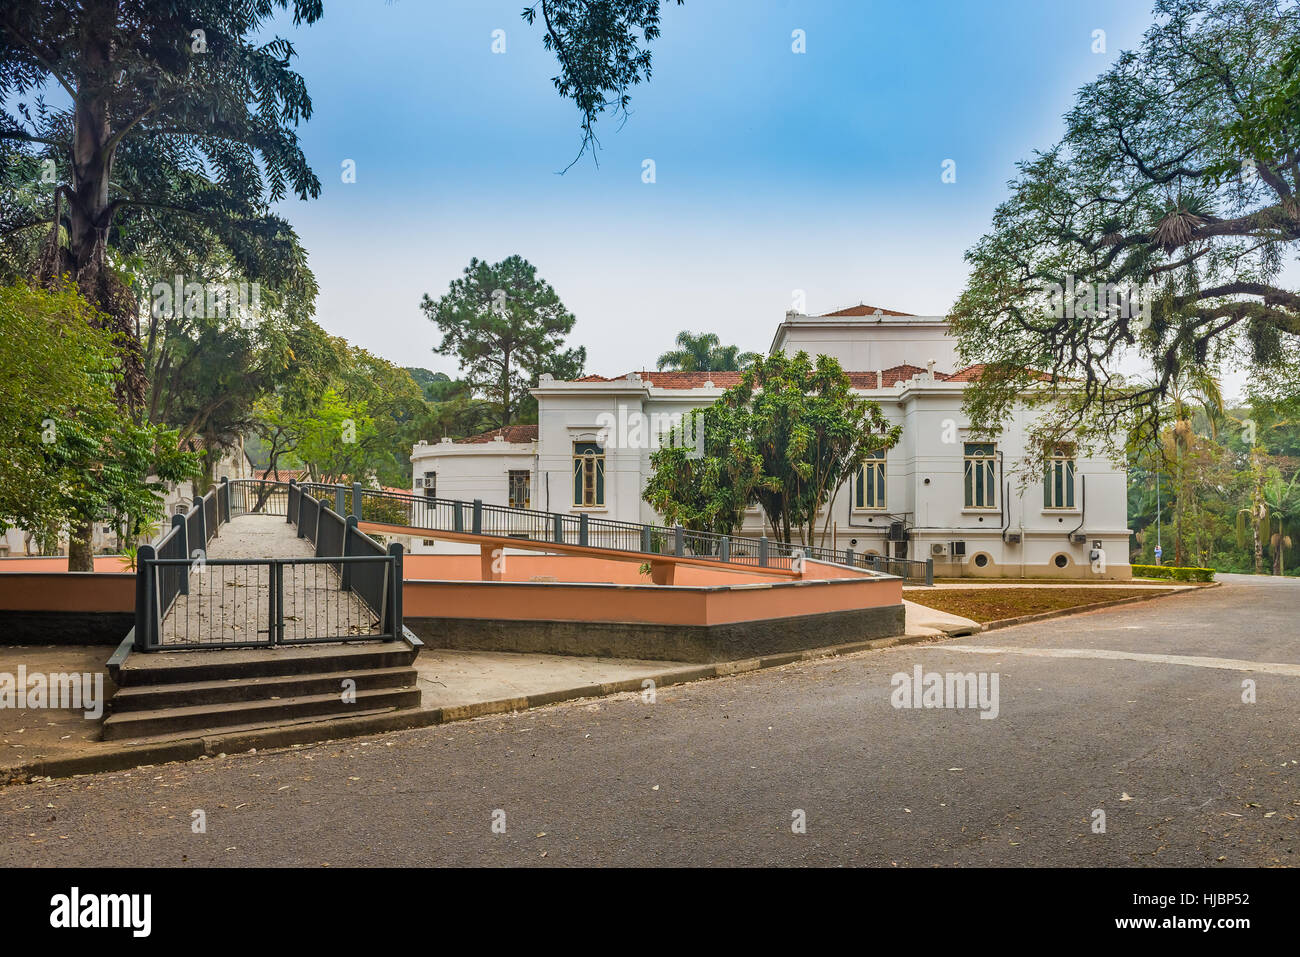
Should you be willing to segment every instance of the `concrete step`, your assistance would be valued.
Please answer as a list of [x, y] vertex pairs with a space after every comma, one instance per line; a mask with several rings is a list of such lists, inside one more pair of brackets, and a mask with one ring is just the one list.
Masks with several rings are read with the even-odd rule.
[[263, 701], [329, 694], [341, 694], [344, 680], [353, 679], [357, 691], [384, 688], [415, 687], [418, 673], [412, 666], [345, 671], [199, 681], [129, 686], [119, 690], [109, 703], [109, 714], [236, 702]]
[[[196, 729], [175, 733], [152, 735], [122, 740], [123, 743], [131, 746], [170, 742], [213, 735], [226, 735], [265, 730], [268, 726], [264, 723], [256, 723]], [[325, 723], [340, 716], [327, 715], [318, 717], [310, 716], [293, 720], [276, 721], [274, 728], [299, 727]], [[360, 718], [394, 713], [405, 709], [390, 707], [385, 707], [353, 712], [349, 712], [345, 717], [352, 718]]]
[[344, 703], [340, 691], [270, 700], [241, 701], [114, 713], [105, 718], [102, 728], [103, 740], [114, 740], [162, 735], [193, 736], [192, 732], [215, 731], [235, 726], [265, 727], [304, 717], [345, 716], [379, 708], [414, 708], [419, 706], [421, 694], [417, 687], [357, 690], [354, 703]]
[[120, 688], [280, 676], [300, 676], [313, 673], [332, 674], [347, 671], [410, 667], [419, 651], [403, 641], [389, 642], [284, 646], [238, 650], [193, 650], [131, 654], [112, 677]]

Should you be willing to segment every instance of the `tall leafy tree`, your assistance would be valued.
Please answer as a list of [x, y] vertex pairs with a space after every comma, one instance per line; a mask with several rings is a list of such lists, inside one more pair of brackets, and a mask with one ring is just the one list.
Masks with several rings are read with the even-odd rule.
[[[3, 227], [9, 231], [40, 230], [45, 237], [39, 270], [48, 278], [70, 276], [88, 301], [111, 320], [124, 356], [121, 391], [128, 404], [138, 404], [145, 391], [144, 372], [135, 336], [136, 304], [113, 260], [113, 253], [145, 236], [183, 251], [182, 259], [200, 263], [211, 245], [221, 249], [245, 278], [279, 281], [306, 268], [290, 226], [268, 207], [291, 192], [304, 199], [319, 194], [319, 184], [300, 148], [293, 128], [312, 113], [303, 79], [288, 67], [295, 51], [286, 39], [253, 40], [279, 8], [292, 10], [295, 24], [314, 22], [322, 13], [321, 0], [266, 0], [232, 4], [223, 0], [137, 0], [9, 0], [0, 14], [0, 139], [18, 144], [51, 181], [47, 195]], [[46, 87], [58, 88], [56, 101], [44, 100]]]
[[49, 291], [18, 283], [0, 288], [0, 341], [6, 344], [4, 373], [0, 381], [0, 513], [0, 531], [13, 525], [57, 539], [58, 531], [70, 526], [69, 570], [88, 570], [92, 563], [91, 539], [80, 535], [79, 516], [91, 514], [124, 528], [130, 537], [161, 514], [161, 493], [165, 482], [188, 478], [198, 470], [198, 456], [178, 451], [176, 433], [120, 415], [115, 395], [120, 375], [121, 357], [111, 337], [82, 297], [68, 285]]
[[522, 18], [530, 25], [540, 22], [544, 28], [543, 45], [557, 56], [559, 71], [552, 79], [558, 94], [574, 101], [581, 115], [582, 145], [575, 162], [589, 148], [599, 147], [594, 131], [597, 119], [608, 110], [626, 119], [631, 87], [651, 78], [652, 58], [648, 45], [660, 35], [661, 0], [539, 0], [523, 9]]
[[[1157, 0], [1155, 21], [1137, 50], [1121, 54], [1111, 68], [1080, 91], [1061, 142], [1023, 163], [987, 234], [966, 254], [972, 268], [967, 287], [949, 315], [965, 359], [989, 364], [966, 398], [974, 427], [995, 434], [1018, 401], [1041, 409], [1034, 449], [1040, 452], [1070, 432], [1092, 446], [1128, 429], [1157, 431], [1160, 408], [1185, 368], [1209, 373], [1229, 357], [1285, 389], [1300, 380], [1300, 295], [1280, 278], [1285, 256], [1300, 247], [1300, 124], [1281, 108], [1294, 97], [1295, 51], [1300, 45], [1300, 13], [1286, 0]], [[1121, 360], [1135, 353], [1155, 372], [1149, 383], [1130, 382], [1120, 372]], [[1123, 299], [1126, 292], [1136, 293], [1133, 308]]]
[[535, 266], [516, 254], [494, 265], [474, 258], [465, 269], [463, 277], [452, 281], [448, 292], [436, 300], [425, 294], [420, 305], [429, 319], [437, 325], [442, 337], [434, 352], [456, 357], [469, 385], [498, 406], [497, 426], [512, 424], [528, 407], [528, 390], [544, 372], [563, 380], [580, 377], [586, 358], [585, 347], [565, 348], [565, 339], [576, 322], [550, 284], [539, 278]]
[[820, 537], [824, 541], [834, 495], [850, 481], [871, 452], [892, 447], [901, 436], [901, 427], [890, 424], [876, 403], [853, 394], [849, 377], [832, 357], [799, 353], [792, 357], [779, 352], [756, 360], [744, 373], [740, 382], [703, 413], [704, 455], [696, 459], [678, 447], [666, 444], [651, 455], [652, 474], [644, 498], [671, 521], [694, 522], [698, 527], [727, 532], [739, 524], [745, 507], [760, 505], [773, 537], [791, 543], [795, 534], [808, 546], [818, 541], [817, 521], [824, 521]]
[[660, 370], [670, 369], [680, 371], [738, 371], [759, 358], [758, 353], [742, 352], [737, 345], [722, 346], [719, 337], [713, 333], [693, 333], [685, 330], [678, 333], [675, 342], [676, 348], [660, 355], [656, 363]]

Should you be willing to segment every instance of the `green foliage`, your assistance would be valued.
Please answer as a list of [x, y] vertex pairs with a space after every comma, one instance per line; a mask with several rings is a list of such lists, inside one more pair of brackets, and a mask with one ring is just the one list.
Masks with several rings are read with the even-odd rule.
[[757, 353], [740, 351], [737, 345], [721, 346], [719, 337], [712, 333], [694, 334], [688, 331], [681, 331], [675, 339], [677, 348], [664, 353], [657, 359], [657, 366], [660, 370], [669, 369], [680, 371], [739, 371], [760, 357]]
[[525, 23], [533, 25], [540, 10], [545, 31], [543, 42], [546, 49], [556, 54], [560, 69], [553, 82], [560, 96], [573, 100], [581, 113], [582, 145], [579, 156], [590, 146], [597, 146], [594, 127], [599, 116], [609, 109], [626, 117], [630, 87], [651, 77], [651, 52], [645, 47], [659, 36], [660, 0], [540, 0], [522, 10]]
[[1182, 582], [1210, 582], [1214, 580], [1215, 569], [1195, 567], [1182, 567], [1158, 565], [1136, 565], [1132, 566], [1133, 576], [1140, 578], [1153, 578], [1170, 579]]
[[585, 347], [564, 348], [564, 339], [571, 331], [575, 321], [550, 285], [536, 276], [536, 267], [516, 255], [492, 265], [472, 258], [461, 279], [452, 280], [448, 292], [436, 301], [426, 294], [420, 304], [429, 319], [437, 325], [442, 337], [434, 352], [457, 357], [470, 387], [497, 405], [496, 425], [509, 425], [536, 405], [527, 391], [546, 372], [560, 379], [580, 378], [586, 358]]
[[[163, 248], [187, 265], [225, 258], [239, 276], [314, 292], [302, 249], [288, 224], [270, 206], [292, 193], [303, 199], [318, 195], [320, 186], [298, 143], [294, 127], [311, 115], [312, 105], [302, 78], [288, 67], [295, 51], [287, 40], [262, 34], [277, 10], [291, 10], [295, 24], [312, 23], [322, 15], [321, 0], [268, 0], [254, 4], [231, 4], [222, 0], [162, 2], [7, 0], [0, 18], [0, 138], [19, 151], [26, 162], [5, 167], [0, 188], [22, 199], [12, 207], [5, 201], [2, 229], [31, 245], [46, 242], [38, 269], [47, 278], [72, 274], [83, 294], [122, 333], [132, 332], [138, 306], [109, 262], [152, 258]], [[133, 340], [117, 341], [124, 355], [122, 392], [134, 402], [144, 396], [144, 374]], [[46, 84], [61, 86], [68, 105], [49, 105], [42, 96]], [[49, 163], [54, 176], [34, 178]]]
[[[1043, 413], [1035, 428], [1037, 450], [1073, 435], [1087, 448], [1136, 432], [1149, 439], [1159, 431], [1159, 410], [1185, 372], [1212, 373], [1224, 362], [1249, 370], [1281, 395], [1300, 382], [1300, 295], [1282, 283], [1281, 266], [1300, 240], [1294, 113], [1285, 125], [1258, 131], [1259, 104], [1289, 103], [1278, 76], [1294, 77], [1293, 51], [1300, 36], [1300, 17], [1276, 0], [1158, 0], [1156, 21], [1138, 50], [1121, 54], [1105, 73], [1080, 91], [1060, 142], [1023, 163], [987, 234], [967, 253], [971, 278], [949, 316], [964, 359], [990, 365], [965, 397], [974, 428], [994, 435], [1020, 400]], [[1135, 353], [1153, 373], [1149, 382], [1128, 381], [1120, 372], [1121, 361]], [[1103, 292], [1102, 301], [1064, 302], [1070, 289]], [[1132, 310], [1105, 296], [1126, 289], [1138, 297]], [[1054, 302], [1048, 290], [1054, 285], [1063, 292]]]
[[696, 529], [728, 533], [741, 523], [745, 507], [761, 506], [774, 538], [789, 543], [795, 530], [804, 544], [815, 543], [817, 516], [856, 473], [871, 452], [892, 447], [901, 436], [901, 426], [891, 426], [877, 405], [853, 394], [849, 378], [833, 358], [799, 353], [791, 358], [780, 352], [757, 360], [744, 373], [740, 383], [694, 417], [704, 428], [702, 458], [688, 455], [689, 442], [662, 446], [651, 455], [652, 474], [643, 497], [669, 520]]
[[0, 529], [15, 526], [34, 530], [70, 528], [75, 538], [89, 520], [124, 525], [132, 537], [161, 514], [165, 483], [191, 477], [198, 469], [198, 456], [177, 450], [177, 434], [153, 425], [140, 425], [122, 415], [114, 397], [121, 365], [111, 334], [96, 327], [101, 320], [71, 286], [48, 292], [17, 283], [0, 288], [0, 343], [4, 344], [5, 368], [0, 380], [0, 433], [7, 437], [0, 445]]

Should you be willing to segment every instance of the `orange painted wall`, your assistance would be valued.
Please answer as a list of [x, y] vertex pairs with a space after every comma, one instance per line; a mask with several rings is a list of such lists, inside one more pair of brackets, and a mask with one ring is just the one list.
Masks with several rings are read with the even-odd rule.
[[[649, 576], [640, 574], [638, 562], [571, 556], [507, 553], [502, 577], [508, 581], [526, 582], [536, 577], [551, 577], [563, 582], [580, 582], [635, 585], [650, 584]], [[460, 555], [409, 554], [403, 558], [403, 572], [405, 580], [478, 580], [480, 576], [480, 558], [478, 554]], [[747, 583], [758, 581], [789, 581], [788, 577], [679, 564], [675, 570], [677, 584], [705, 586]]]
[[579, 584], [530, 584], [510, 582], [405, 581], [403, 592], [403, 612], [406, 617], [440, 617], [507, 620], [615, 621], [691, 625], [707, 625], [768, 619], [901, 604], [901, 580], [864, 578], [856, 580], [814, 581], [706, 588]]
[[0, 575], [0, 611], [132, 612], [135, 607], [135, 575], [131, 573], [71, 573], [66, 572], [13, 572]]
[[[22, 557], [0, 558], [0, 573], [13, 572], [67, 572], [67, 556], [55, 556], [53, 557]], [[122, 556], [95, 556], [94, 561], [94, 572], [99, 573], [124, 573], [133, 574], [127, 567]]]

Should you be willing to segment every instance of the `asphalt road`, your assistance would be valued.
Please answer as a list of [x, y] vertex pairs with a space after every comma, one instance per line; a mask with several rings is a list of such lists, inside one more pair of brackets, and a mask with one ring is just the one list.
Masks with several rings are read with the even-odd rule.
[[[1300, 581], [1226, 576], [1224, 587], [974, 637], [832, 659], [661, 690], [653, 704], [631, 695], [379, 737], [0, 789], [0, 865], [723, 865], [1289, 865], [1297, 862], [1300, 789]], [[919, 665], [926, 671], [997, 673], [998, 717], [984, 720], [976, 709], [894, 708], [890, 676]], [[205, 811], [206, 833], [192, 833], [192, 811]], [[1246, 679], [1255, 681], [1255, 703], [1242, 701]], [[1093, 833], [1096, 810], [1105, 811], [1105, 833]], [[806, 832], [792, 829], [796, 811], [803, 811]], [[493, 831], [496, 811], [504, 812], [504, 834]], [[1149, 657], [1097, 657], [1119, 652]]]

